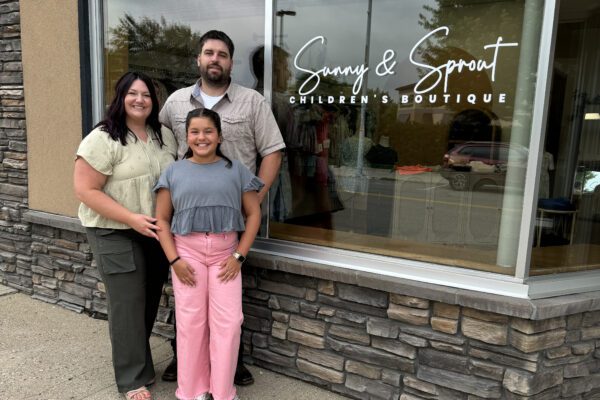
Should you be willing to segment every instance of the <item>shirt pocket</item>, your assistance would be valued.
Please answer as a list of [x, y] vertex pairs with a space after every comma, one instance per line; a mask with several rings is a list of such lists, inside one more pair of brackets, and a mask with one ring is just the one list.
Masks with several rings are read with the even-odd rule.
[[110, 229], [98, 229], [96, 238], [97, 242], [98, 253], [97, 258], [98, 266], [107, 275], [132, 272], [136, 270], [134, 259], [132, 240], [126, 235], [118, 230]]
[[250, 121], [250, 117], [246, 115], [233, 115], [221, 115], [223, 139], [227, 141], [236, 141], [240, 140], [247, 141], [251, 141], [253, 138]]
[[175, 117], [173, 121], [173, 132], [175, 136], [177, 141], [179, 141], [183, 139], [185, 143], [186, 137], [186, 118], [184, 117]]

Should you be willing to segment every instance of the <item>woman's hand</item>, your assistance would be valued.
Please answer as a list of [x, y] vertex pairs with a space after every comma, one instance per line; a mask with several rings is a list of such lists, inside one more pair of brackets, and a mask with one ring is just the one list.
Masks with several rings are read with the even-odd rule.
[[74, 184], [75, 192], [79, 200], [96, 212], [104, 217], [127, 225], [142, 235], [158, 239], [156, 232], [161, 229], [156, 223], [157, 219], [141, 214], [136, 215], [102, 191], [108, 178], [108, 177], [93, 168], [85, 159], [78, 157], [75, 162], [74, 177]]
[[180, 282], [187, 286], [195, 287], [196, 283], [195, 276], [195, 271], [184, 259], [180, 259], [172, 265], [172, 268]]
[[139, 233], [145, 236], [154, 238], [158, 240], [159, 238], [155, 232], [162, 229], [156, 224], [157, 219], [152, 217], [147, 216], [142, 214], [132, 214], [129, 219], [128, 224], [131, 228], [135, 230]]
[[221, 271], [217, 277], [224, 283], [232, 280], [236, 278], [239, 273], [241, 269], [242, 264], [232, 255], [222, 262], [220, 267]]

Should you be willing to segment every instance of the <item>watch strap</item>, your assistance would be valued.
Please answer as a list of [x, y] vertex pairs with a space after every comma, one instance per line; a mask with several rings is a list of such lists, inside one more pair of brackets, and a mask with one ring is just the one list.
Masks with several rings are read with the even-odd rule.
[[245, 260], [246, 262], [246, 257], [240, 253], [239, 252], [235, 252], [231, 254], [233, 255], [232, 256], [238, 260], [238, 262], [243, 263]]

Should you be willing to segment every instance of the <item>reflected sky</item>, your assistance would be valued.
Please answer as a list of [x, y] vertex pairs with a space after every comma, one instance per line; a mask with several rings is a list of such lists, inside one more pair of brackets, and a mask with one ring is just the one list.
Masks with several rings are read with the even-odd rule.
[[[108, 28], [114, 28], [126, 12], [136, 18], [146, 17], [159, 21], [162, 17], [168, 22], [175, 22], [189, 25], [193, 31], [203, 33], [211, 29], [224, 30], [236, 44], [233, 77], [239, 83], [254, 87], [256, 80], [251, 71], [249, 62], [253, 50], [264, 41], [264, 0], [238, 0], [232, 1], [204, 0], [180, 0], [175, 3], [159, 0], [110, 0], [105, 2], [105, 13], [108, 18]], [[289, 0], [276, 2], [273, 9], [296, 11], [296, 16], [285, 16], [283, 38], [284, 48], [297, 50], [313, 36], [322, 35], [329, 39], [326, 50], [327, 54], [308, 54], [309, 57], [334, 60], [338, 63], [359, 64], [363, 63], [365, 50], [368, 0], [329, 0], [325, 2], [318, 0]], [[377, 64], [387, 48], [402, 50], [398, 54], [396, 74], [382, 78], [370, 73], [369, 87], [392, 88], [414, 82], [417, 78], [416, 69], [408, 61], [408, 52], [417, 37], [421, 37], [426, 31], [417, 23], [425, 5], [435, 6], [435, 1], [418, 1], [402, 2], [400, 14], [398, 0], [374, 0], [373, 7], [370, 54], [371, 62]], [[276, 18], [274, 43], [280, 43], [279, 28], [280, 18]], [[398, 27], [402, 27], [403, 35], [398, 35]], [[342, 7], [344, 18], [340, 18]]]
[[192, 30], [201, 34], [212, 29], [224, 31], [232, 38], [236, 48], [234, 56], [234, 69], [232, 75], [235, 82], [251, 87], [256, 86], [256, 80], [250, 68], [250, 61], [252, 53], [255, 49], [264, 43], [264, 0], [240, 0], [230, 1], [208, 0], [179, 0], [175, 2], [160, 0], [109, 0], [104, 2], [109, 29], [118, 25], [121, 18], [127, 13], [137, 19], [144, 17], [159, 21], [163, 18], [169, 23], [175, 23], [189, 25]]
[[[356, 66], [363, 64], [367, 45], [368, 0], [283, 0], [274, 2], [274, 10], [294, 11], [295, 15], [275, 16], [274, 43], [279, 44], [290, 53], [290, 67], [298, 50], [311, 39], [320, 35], [327, 38], [326, 45], [312, 46], [303, 56], [303, 62], [317, 67]], [[255, 87], [256, 79], [250, 68], [251, 55], [264, 41], [264, 20], [265, 0], [233, 0], [229, 1], [207, 0], [180, 0], [174, 3], [163, 0], [108, 0], [104, 2], [109, 29], [115, 27], [124, 14], [128, 13], [137, 19], [144, 17], [159, 21], [163, 18], [169, 23], [185, 24], [200, 34], [212, 29], [224, 30], [232, 39], [236, 46], [233, 75], [234, 81], [250, 87]], [[426, 7], [438, 8], [438, 1], [432, 0], [373, 0], [372, 7], [368, 86], [386, 91], [396, 100], [398, 96], [397, 88], [419, 81], [418, 69], [409, 61], [409, 54], [414, 45], [430, 31], [419, 24], [420, 17], [432, 18]], [[393, 73], [381, 77], [374, 73], [375, 67], [389, 48], [395, 52]], [[511, 33], [509, 27], [501, 26], [502, 22], [494, 21], [490, 31], [500, 30], [499, 35]], [[520, 1], [499, 0], [487, 5], [478, 4], [474, 9], [480, 9], [501, 3], [519, 3]], [[338, 80], [353, 83], [356, 76], [338, 77]], [[480, 49], [489, 42], [474, 40], [474, 47]], [[463, 0], [461, 5], [474, 5], [481, 2], [477, 0]], [[291, 68], [292, 78], [300, 72]], [[283, 19], [283, 33], [279, 30]]]
[[[327, 38], [327, 44], [323, 53], [318, 48], [306, 54], [308, 64], [321, 64], [327, 60], [334, 60], [336, 65], [353, 65], [362, 64], [364, 60], [367, 33], [368, 7], [368, 0], [336, 0], [324, 2], [316, 0], [299, 1], [290, 0], [277, 2], [277, 9], [296, 11], [296, 16], [284, 17], [284, 48], [292, 51], [292, 60], [296, 51], [312, 38], [320, 34]], [[388, 90], [394, 95], [393, 89], [403, 85], [414, 83], [418, 78], [417, 70], [408, 60], [409, 51], [418, 39], [428, 32], [418, 24], [420, 14], [427, 14], [423, 7], [436, 5], [436, 1], [404, 1], [400, 3], [396, 0], [375, 0], [372, 5], [371, 34], [369, 50], [371, 70], [381, 61], [385, 50], [390, 49], [395, 51], [397, 64], [394, 69], [395, 73], [381, 78], [373, 73], [369, 74], [369, 87], [377, 87]], [[276, 18], [276, 41], [278, 44], [278, 25], [281, 18]]]

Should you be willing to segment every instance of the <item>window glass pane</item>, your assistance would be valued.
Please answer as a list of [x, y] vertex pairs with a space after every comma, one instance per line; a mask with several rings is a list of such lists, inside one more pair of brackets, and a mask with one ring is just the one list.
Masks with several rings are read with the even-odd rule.
[[232, 75], [232, 81], [254, 89], [259, 83], [252, 69], [251, 58], [253, 53], [264, 44], [264, 0], [203, 1], [193, 0], [181, 0], [174, 3], [166, 0], [104, 0], [105, 28], [105, 104], [109, 103], [117, 80], [125, 71], [132, 70], [144, 72], [154, 78], [160, 93], [160, 100], [164, 101], [168, 95], [177, 89], [193, 84], [200, 77], [195, 60], [197, 42], [201, 35], [212, 28], [226, 32], [232, 39], [235, 45], [234, 64]]
[[523, 200], [524, 179], [529, 140], [543, 0], [400, 0], [334, 0], [325, 2], [314, 0], [282, 0], [275, 3], [273, 86], [273, 106], [289, 149], [278, 181], [271, 191], [270, 235], [275, 238], [505, 273], [514, 272]]
[[545, 142], [539, 185], [539, 198], [535, 232], [536, 236], [532, 253], [531, 274], [535, 275], [577, 271], [600, 268], [600, 82], [598, 78], [600, 69], [600, 49], [598, 45], [600, 34], [600, 4], [581, 0], [561, 2], [552, 75], [552, 84]]
[[[198, 39], [206, 32], [213, 29], [222, 30], [230, 36], [235, 46], [233, 57], [232, 81], [241, 85], [255, 89], [262, 93], [262, 82], [264, 67], [254, 60], [262, 57], [264, 47], [265, 13], [265, 0], [239, 0], [217, 1], [179, 0], [175, 2], [164, 0], [104, 0], [105, 57], [104, 72], [104, 103], [107, 107], [113, 95], [115, 83], [123, 73], [130, 70], [144, 72], [154, 79], [161, 104], [176, 90], [194, 84], [200, 76], [196, 61]], [[263, 225], [266, 225], [266, 210]], [[255, 71], [258, 65], [260, 70]]]

